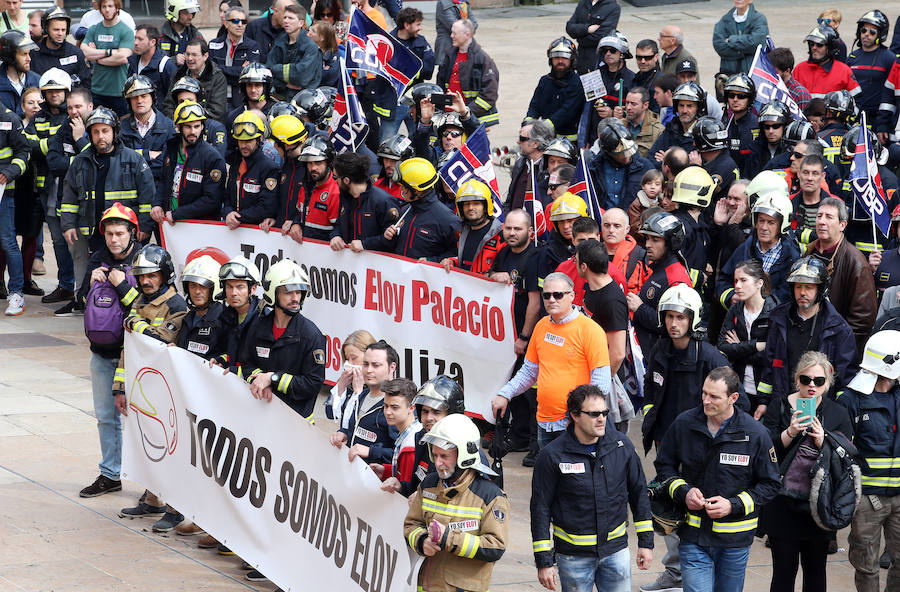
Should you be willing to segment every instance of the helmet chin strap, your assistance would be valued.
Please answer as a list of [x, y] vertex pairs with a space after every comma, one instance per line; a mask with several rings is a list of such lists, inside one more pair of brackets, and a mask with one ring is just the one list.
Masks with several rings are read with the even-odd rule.
[[286, 314], [291, 317], [295, 316], [300, 313], [301, 308], [299, 307], [295, 310], [285, 307], [276, 301], [276, 307]]

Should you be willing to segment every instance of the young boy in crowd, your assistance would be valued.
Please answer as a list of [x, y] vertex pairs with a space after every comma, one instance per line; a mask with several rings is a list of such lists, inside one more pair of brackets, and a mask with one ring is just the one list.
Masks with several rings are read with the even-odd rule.
[[370, 464], [370, 466], [383, 481], [382, 489], [390, 492], [399, 491], [403, 482], [410, 482], [415, 465], [415, 456], [416, 436], [423, 427], [416, 418], [413, 400], [417, 391], [415, 383], [405, 378], [398, 378], [385, 383], [382, 388], [384, 393], [383, 412], [388, 425], [393, 426], [399, 434], [395, 441], [391, 464]]

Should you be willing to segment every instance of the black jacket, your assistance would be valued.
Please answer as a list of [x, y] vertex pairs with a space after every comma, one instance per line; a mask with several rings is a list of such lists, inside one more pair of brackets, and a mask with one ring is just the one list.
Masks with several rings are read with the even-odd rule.
[[399, 216], [399, 212], [391, 195], [369, 183], [367, 189], [357, 198], [350, 197], [343, 190], [340, 195], [341, 209], [337, 223], [331, 233], [331, 238], [340, 237], [348, 244], [354, 240], [360, 240], [366, 250], [383, 251], [389, 250], [389, 243], [383, 235], [388, 226], [396, 221]]
[[233, 371], [237, 371], [237, 361], [240, 350], [245, 341], [248, 330], [253, 321], [263, 308], [257, 296], [251, 296], [249, 309], [242, 323], [235, 309], [227, 306], [223, 310], [220, 319], [226, 337], [224, 349], [216, 358], [221, 365], [231, 367]]
[[222, 322], [222, 315], [225, 309], [221, 302], [213, 301], [204, 315], [198, 315], [196, 310], [192, 308], [184, 318], [182, 322], [182, 326], [176, 341], [177, 346], [208, 360], [224, 353], [227, 343], [226, 329]]
[[128, 76], [139, 74], [150, 79], [156, 89], [156, 107], [162, 106], [169, 93], [169, 89], [174, 81], [174, 76], [178, 67], [175, 59], [171, 58], [161, 50], [156, 50], [146, 66], [142, 70], [140, 65], [141, 56], [134, 53], [127, 58]]
[[407, 206], [401, 213], [401, 218], [404, 214], [399, 233], [389, 243], [389, 247], [394, 253], [413, 259], [426, 258], [430, 261], [439, 262], [456, 254], [457, 238], [461, 229], [461, 220], [439, 201], [435, 193], [431, 192]]
[[580, 78], [574, 69], [569, 69], [560, 77], [554, 76], [552, 72], [541, 77], [528, 106], [527, 117], [546, 119], [553, 123], [557, 135], [571, 137], [577, 134], [580, 115], [584, 102], [584, 92]]
[[[154, 124], [145, 135], [141, 136], [136, 127], [134, 116], [130, 115], [122, 119], [120, 136], [124, 145], [134, 150], [144, 158], [153, 173], [154, 182], [158, 184], [160, 180], [166, 143], [172, 138], [177, 135], [173, 121], [156, 109], [156, 118]], [[149, 153], [153, 151], [161, 154], [155, 158], [151, 158]]]
[[225, 202], [223, 210], [223, 218], [234, 210], [241, 215], [240, 224], [258, 224], [265, 218], [277, 218], [278, 200], [278, 181], [280, 177], [280, 171], [275, 162], [267, 158], [261, 146], [246, 158], [247, 171], [241, 178], [240, 187], [237, 178], [241, 161], [244, 160], [239, 151], [235, 151], [228, 159], [229, 171], [225, 191]]
[[391, 464], [394, 450], [395, 440], [400, 435], [396, 427], [388, 424], [383, 411], [383, 399], [367, 410], [362, 411], [361, 406], [369, 392], [368, 387], [364, 387], [362, 391], [355, 397], [348, 401], [345, 407], [345, 413], [349, 413], [348, 427], [338, 430], [347, 436], [346, 446], [351, 447], [355, 444], [360, 444], [369, 448], [369, 452], [366, 461], [370, 463]]
[[46, 38], [41, 40], [36, 49], [30, 51], [31, 61], [31, 71], [39, 75], [39, 76], [51, 68], [58, 68], [69, 74], [72, 79], [73, 87], [91, 88], [91, 82], [92, 72], [85, 60], [83, 52], [76, 46], [66, 41], [56, 49], [51, 49], [47, 46]]
[[[204, 93], [204, 98], [201, 102], [206, 110], [209, 119], [222, 120], [227, 112], [227, 88], [228, 84], [224, 74], [212, 60], [207, 60], [206, 64], [200, 75], [196, 76], [188, 70], [186, 65], [179, 67], [172, 78], [174, 82], [185, 76], [190, 76], [197, 79]], [[176, 106], [170, 92], [165, 98], [162, 108], [167, 117], [172, 117]]]
[[259, 17], [248, 24], [245, 31], [245, 36], [255, 41], [259, 47], [260, 55], [267, 56], [275, 39], [284, 29], [274, 29], [271, 22], [271, 10], [264, 13]]
[[[765, 364], [765, 355], [756, 348], [757, 343], [765, 343], [768, 335], [769, 325], [769, 314], [777, 303], [771, 295], [764, 300], [763, 307], [758, 317], [754, 321], [748, 334], [744, 312], [744, 302], [737, 302], [726, 312], [722, 327], [719, 334], [717, 347], [729, 360], [742, 382], [747, 365], [752, 365], [755, 379], [758, 382]], [[728, 343], [725, 336], [728, 332], [733, 330], [740, 341], [736, 343]]]
[[177, 205], [173, 206], [173, 185], [178, 156], [182, 140], [179, 134], [166, 143], [160, 180], [157, 184], [156, 198], [153, 205], [161, 207], [166, 211], [171, 211], [174, 221], [189, 219], [202, 220], [220, 220], [223, 193], [225, 185], [225, 162], [220, 153], [207, 142], [202, 140], [186, 150], [186, 160], [182, 167], [181, 178], [178, 187]]
[[209, 57], [219, 68], [223, 73], [231, 90], [231, 99], [229, 103], [229, 110], [241, 104], [242, 98], [238, 85], [238, 81], [244, 62], [264, 62], [258, 44], [246, 34], [235, 48], [232, 57], [232, 65], [226, 65], [226, 60], [229, 50], [226, 36], [218, 37], [209, 42]]
[[657, 168], [661, 168], [661, 161], [654, 160], [656, 153], [661, 150], [664, 151], [673, 146], [679, 146], [685, 149], [689, 153], [696, 149], [694, 144], [692, 135], [689, 133], [685, 134], [683, 125], [677, 115], [669, 121], [648, 152], [648, 157], [654, 164]]
[[[622, 10], [616, 0], [600, 0], [594, 4], [591, 0], [579, 0], [574, 12], [566, 24], [566, 31], [568, 35], [575, 39], [578, 44], [576, 67], [579, 73], [585, 73], [596, 68], [598, 60], [597, 47], [600, 39], [611, 34], [616, 30]], [[588, 32], [589, 27], [596, 24], [600, 27], [592, 33]]]

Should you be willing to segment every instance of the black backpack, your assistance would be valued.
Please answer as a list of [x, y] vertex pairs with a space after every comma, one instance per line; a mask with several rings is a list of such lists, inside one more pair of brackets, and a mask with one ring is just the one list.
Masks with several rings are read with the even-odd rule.
[[856, 459], [859, 453], [855, 446], [839, 432], [831, 432], [826, 430], [823, 445], [817, 460], [810, 471], [811, 485], [809, 502], [812, 516], [817, 525], [824, 530], [836, 531], [849, 526], [862, 496], [861, 487], [861, 470]]

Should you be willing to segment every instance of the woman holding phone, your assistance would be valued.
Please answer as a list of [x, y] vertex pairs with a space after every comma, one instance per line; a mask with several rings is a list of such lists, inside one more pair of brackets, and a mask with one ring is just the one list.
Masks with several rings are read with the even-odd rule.
[[793, 592], [799, 562], [803, 569], [803, 592], [826, 591], [826, 561], [829, 543], [833, 533], [820, 529], [811, 516], [809, 503], [810, 481], [809, 469], [815, 461], [824, 440], [826, 430], [840, 432], [850, 440], [854, 434], [847, 408], [824, 396], [834, 381], [834, 369], [827, 357], [819, 351], [807, 351], [801, 357], [796, 367], [795, 382], [797, 391], [782, 399], [773, 399], [761, 421], [769, 430], [783, 480], [782, 489], [777, 497], [762, 509], [760, 526], [769, 537], [774, 567], [770, 592]]

